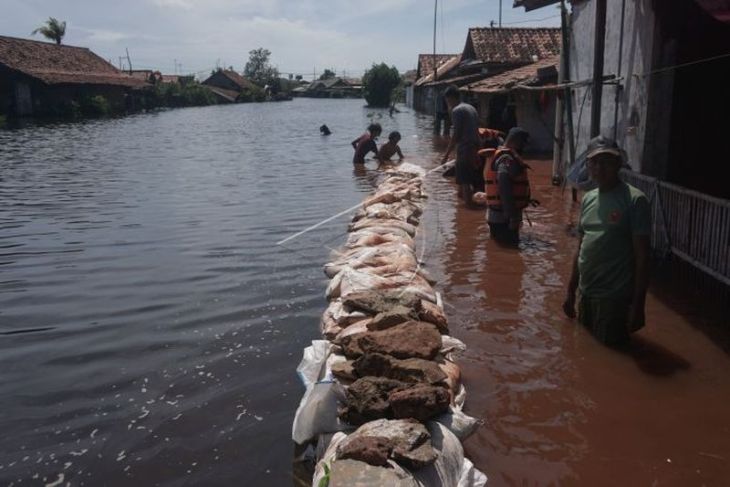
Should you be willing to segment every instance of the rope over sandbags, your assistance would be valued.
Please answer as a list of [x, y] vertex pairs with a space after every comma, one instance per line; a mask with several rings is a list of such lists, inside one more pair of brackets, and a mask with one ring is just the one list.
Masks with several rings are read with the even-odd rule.
[[414, 240], [426, 197], [423, 191], [424, 169], [405, 163], [385, 173], [375, 193], [366, 199], [348, 227], [349, 236], [342, 250], [333, 253], [331, 262], [325, 265], [325, 273], [331, 280], [325, 293], [330, 304], [322, 315], [321, 330], [325, 339], [312, 342], [297, 370], [306, 388], [294, 420], [292, 436], [297, 444], [311, 443], [317, 464], [312, 485], [318, 487], [326, 481], [330, 487], [364, 485], [482, 487], [488, 479], [465, 458], [461, 443], [478, 425], [477, 420], [462, 413], [466, 393], [453, 354], [465, 350], [464, 344], [448, 335], [448, 323], [439, 294], [431, 287], [436, 283], [421, 267]]

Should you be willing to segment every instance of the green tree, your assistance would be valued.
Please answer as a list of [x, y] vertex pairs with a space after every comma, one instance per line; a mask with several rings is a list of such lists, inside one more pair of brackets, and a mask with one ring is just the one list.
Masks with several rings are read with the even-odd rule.
[[57, 45], [60, 45], [62, 40], [65, 35], [66, 27], [66, 21], [62, 22], [50, 16], [44, 25], [34, 30], [30, 35], [34, 35], [39, 33], [48, 39], [55, 41]]
[[246, 64], [244, 70], [244, 76], [260, 86], [271, 84], [274, 80], [278, 78], [279, 74], [277, 69], [271, 65], [269, 61], [271, 53], [268, 49], [260, 48], [249, 51], [249, 60]]
[[399, 85], [401, 79], [397, 69], [395, 66], [388, 67], [384, 62], [379, 64], [374, 64], [370, 69], [366, 71], [363, 77], [363, 94], [369, 106], [374, 107], [390, 107], [392, 91]]
[[325, 69], [324, 73], [319, 77], [319, 80], [324, 80], [331, 79], [336, 77], [336, 73], [332, 70], [328, 69]]

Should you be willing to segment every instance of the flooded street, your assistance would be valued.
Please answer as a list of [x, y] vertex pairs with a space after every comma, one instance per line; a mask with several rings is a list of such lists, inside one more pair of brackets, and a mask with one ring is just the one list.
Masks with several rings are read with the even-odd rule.
[[[636, 337], [631, 351], [623, 353], [604, 348], [578, 325], [563, 316], [561, 307], [577, 241], [573, 234], [579, 204], [571, 204], [569, 190], [564, 193], [550, 185], [550, 161], [532, 161], [534, 195], [543, 205], [528, 214], [533, 226], [525, 225], [520, 251], [502, 248], [486, 238], [488, 231], [483, 212], [456, 208], [455, 189], [450, 181], [434, 179], [430, 206], [426, 211], [434, 249], [429, 262], [440, 279], [453, 333], [468, 344], [468, 354], [460, 361], [469, 393], [466, 412], [486, 422], [466, 443], [467, 453], [495, 486], [569, 485], [724, 486], [730, 477], [730, 360], [719, 341], [728, 339], [727, 314], [708, 320], [696, 315], [683, 316], [677, 310], [708, 311], [692, 297], [674, 293], [649, 293], [647, 309], [648, 325]], [[700, 325], [714, 331], [718, 341], [711, 341]]]
[[[276, 242], [357, 203], [372, 190], [375, 171], [353, 172], [351, 142], [372, 119], [403, 134], [401, 145], [409, 161], [433, 168], [446, 144], [431, 135], [431, 119], [406, 110], [393, 116], [363, 108], [364, 101], [296, 99], [292, 102], [182, 109], [115, 119], [0, 130], [0, 437], [0, 485], [252, 485], [293, 485], [291, 423], [303, 390], [295, 372], [303, 348], [318, 336], [327, 280], [321, 269], [331, 250], [344, 242], [349, 217], [337, 219], [280, 247]], [[434, 173], [425, 184], [430, 196], [417, 242], [444, 298], [452, 332], [469, 346], [460, 362], [468, 394], [466, 412], [485, 422], [466, 443], [467, 454], [495, 486], [590, 485], [725, 486], [730, 475], [730, 358], [719, 339], [730, 334], [723, 319], [699, 319], [693, 298], [668, 291], [648, 296], [647, 325], [628, 354], [606, 349], [562, 314], [561, 307], [576, 241], [571, 232], [578, 205], [549, 182], [549, 161], [534, 161], [534, 193], [543, 205], [532, 212], [519, 252], [490, 242], [483, 211], [466, 210], [457, 205], [453, 181]], [[318, 135], [323, 122], [334, 132], [329, 138]]]

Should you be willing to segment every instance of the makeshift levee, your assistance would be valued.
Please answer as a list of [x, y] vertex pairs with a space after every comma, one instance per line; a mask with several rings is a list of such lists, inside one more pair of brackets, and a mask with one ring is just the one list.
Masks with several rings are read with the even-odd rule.
[[325, 293], [329, 303], [321, 319], [322, 338], [305, 349], [298, 371], [306, 390], [294, 419], [292, 436], [297, 445], [309, 444], [309, 453], [316, 463], [312, 485], [333, 487], [362, 485], [476, 487], [485, 486], [487, 479], [465, 456], [461, 442], [474, 431], [479, 422], [462, 412], [466, 394], [454, 356], [466, 346], [450, 335], [441, 297], [433, 287], [436, 283], [423, 268], [417, 253], [416, 235], [426, 196], [423, 191], [424, 170], [417, 166], [403, 164], [385, 172], [374, 194], [365, 200], [353, 217], [346, 243], [323, 268], [330, 281]]

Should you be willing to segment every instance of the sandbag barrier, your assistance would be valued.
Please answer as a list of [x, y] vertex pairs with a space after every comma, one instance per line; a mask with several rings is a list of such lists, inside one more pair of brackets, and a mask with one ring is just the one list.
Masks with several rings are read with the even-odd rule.
[[292, 435], [298, 445], [309, 443], [308, 451], [316, 463], [312, 485], [334, 487], [359, 485], [483, 487], [488, 479], [465, 457], [461, 443], [478, 425], [478, 421], [462, 413], [466, 394], [453, 355], [467, 347], [450, 335], [441, 297], [433, 287], [435, 282], [422, 267], [416, 252], [415, 236], [426, 197], [423, 191], [424, 170], [420, 167], [405, 163], [385, 173], [374, 194], [365, 200], [353, 218], [345, 245], [323, 269], [330, 280], [326, 293], [329, 304], [322, 317], [321, 328], [324, 339], [314, 341], [304, 351], [304, 356], [297, 370], [306, 390], [295, 416]]

